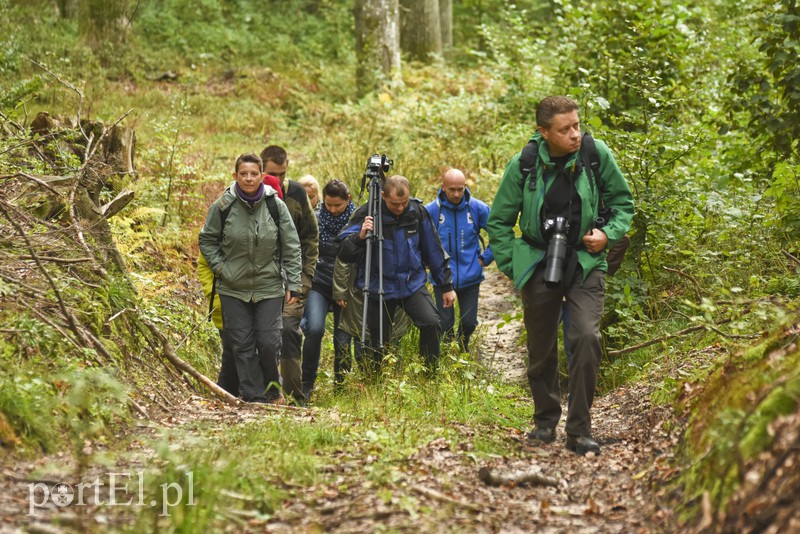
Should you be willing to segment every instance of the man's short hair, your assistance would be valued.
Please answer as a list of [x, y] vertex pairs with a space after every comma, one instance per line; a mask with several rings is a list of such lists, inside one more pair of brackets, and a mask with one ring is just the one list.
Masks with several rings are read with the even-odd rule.
[[263, 149], [260, 155], [263, 162], [271, 161], [278, 165], [282, 165], [287, 159], [287, 152], [282, 147], [275, 145], [271, 145]]
[[264, 168], [262, 159], [254, 153], [245, 153], [240, 155], [237, 159], [235, 163], [235, 171], [237, 174], [241, 163], [256, 163], [259, 167], [259, 171], [263, 172], [263, 168]]
[[580, 108], [578, 105], [571, 97], [556, 95], [544, 98], [539, 104], [536, 109], [536, 121], [537, 125], [545, 128], [549, 128], [555, 115], [572, 112]]
[[384, 191], [387, 195], [391, 195], [394, 191], [399, 193], [403, 189], [406, 193], [410, 194], [411, 189], [409, 180], [405, 177], [401, 175], [394, 175], [387, 178], [386, 179], [383, 187]]

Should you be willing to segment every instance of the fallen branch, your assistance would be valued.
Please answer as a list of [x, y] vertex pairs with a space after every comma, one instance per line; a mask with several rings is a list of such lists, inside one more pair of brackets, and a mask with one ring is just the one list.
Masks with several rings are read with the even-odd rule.
[[[62, 264], [75, 264], [80, 263], [91, 262], [95, 260], [92, 258], [62, 258], [43, 256], [39, 256], [38, 259], [42, 261], [45, 261]], [[15, 256], [15, 259], [22, 260], [32, 260], [36, 259], [32, 256], [24, 255]]]
[[656, 338], [631, 346], [619, 350], [607, 351], [608, 356], [615, 356], [633, 352], [642, 348], [662, 342], [673, 338], [678, 337], [697, 331], [704, 329], [706, 325], [696, 325], [677, 332], [669, 334]]
[[781, 253], [789, 259], [800, 265], [800, 258], [797, 257], [793, 255], [787, 251], [783, 249], [782, 248]]
[[[642, 348], [697, 331], [705, 329], [710, 329], [716, 332], [719, 332], [719, 330], [710, 325], [701, 324], [689, 327], [674, 333], [669, 334], [656, 338], [631, 346], [619, 350], [607, 351], [608, 356], [615, 356], [633, 352]], [[717, 323], [717, 326], [723, 324], [729, 323], [732, 319], [726, 319]]]
[[128, 403], [142, 416], [146, 419], [151, 419], [149, 415], [145, 409], [133, 399], [129, 397], [128, 399]]
[[418, 493], [425, 496], [438, 501], [457, 506], [479, 513], [485, 512], [484, 508], [474, 504], [461, 501], [450, 497], [436, 490], [420, 486], [413, 486], [412, 489]]
[[560, 482], [557, 479], [543, 475], [538, 470], [534, 471], [530, 471], [509, 473], [500, 473], [492, 470], [486, 467], [481, 467], [479, 471], [479, 477], [481, 481], [488, 485], [495, 486], [517, 486], [525, 484], [558, 487]]
[[693, 276], [678, 269], [664, 267], [664, 271], [665, 270], [669, 272], [674, 273], [690, 281], [694, 285], [696, 297], [700, 300], [702, 299], [701, 287], [699, 283]]
[[139, 321], [159, 340], [162, 346], [162, 355], [177, 369], [191, 376], [196, 380], [206, 386], [219, 399], [228, 404], [236, 406], [242, 404], [239, 400], [230, 394], [197, 370], [192, 366], [177, 356], [171, 344], [157, 326], [147, 319], [143, 317], [139, 317]]
[[52, 289], [62, 313], [67, 322], [70, 329], [84, 344], [87, 347], [92, 344], [83, 333], [78, 326], [77, 320], [69, 311], [63, 298], [58, 286], [39, 258], [36, 251], [24, 230], [8, 212], [4, 203], [0, 203], [0, 212], [10, 223], [24, 241], [39, 270], [43, 275]]

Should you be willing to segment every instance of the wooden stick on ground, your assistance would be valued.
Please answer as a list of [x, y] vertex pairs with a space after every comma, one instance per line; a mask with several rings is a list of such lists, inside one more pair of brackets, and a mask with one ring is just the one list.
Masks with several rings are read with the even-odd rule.
[[543, 475], [538, 471], [515, 472], [509, 473], [501, 473], [492, 470], [486, 467], [481, 467], [479, 471], [479, 477], [481, 481], [488, 485], [495, 486], [516, 486], [524, 484], [529, 484], [558, 487], [560, 482], [557, 479]]
[[479, 513], [482, 513], [486, 511], [483, 507], [470, 503], [461, 501], [450, 497], [436, 490], [420, 486], [413, 486], [413, 489], [417, 492], [425, 496], [438, 501], [457, 506]]

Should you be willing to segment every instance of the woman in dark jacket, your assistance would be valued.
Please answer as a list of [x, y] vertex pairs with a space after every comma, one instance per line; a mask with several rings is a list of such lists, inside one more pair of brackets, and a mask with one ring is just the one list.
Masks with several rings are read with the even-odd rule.
[[334, 300], [332, 295], [334, 267], [338, 251], [337, 236], [347, 223], [355, 209], [351, 196], [346, 184], [340, 180], [332, 180], [325, 185], [322, 192], [323, 201], [319, 206], [317, 213], [319, 232], [319, 255], [310, 293], [307, 300], [304, 313], [305, 333], [302, 362], [302, 386], [304, 397], [309, 400], [316, 379], [319, 365], [322, 339], [324, 335], [326, 314], [330, 311], [334, 313], [334, 375], [336, 383], [341, 383], [345, 373], [349, 368], [350, 344], [351, 335], [339, 328], [341, 308]]

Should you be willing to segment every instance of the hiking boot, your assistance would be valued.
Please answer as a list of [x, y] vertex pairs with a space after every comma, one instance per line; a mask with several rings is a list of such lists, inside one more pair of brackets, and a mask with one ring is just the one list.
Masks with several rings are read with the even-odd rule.
[[553, 442], [556, 438], [556, 428], [551, 428], [535, 426], [534, 430], [530, 432], [527, 436], [527, 441], [532, 442], [539, 441], [545, 443], [549, 443]]
[[576, 453], [578, 455], [582, 456], [590, 452], [599, 455], [600, 453], [600, 447], [598, 443], [589, 437], [585, 436], [577, 436], [567, 435], [566, 448], [571, 451]]
[[313, 389], [313, 384], [303, 383], [301, 387], [301, 390], [303, 397], [306, 402], [310, 401]]

